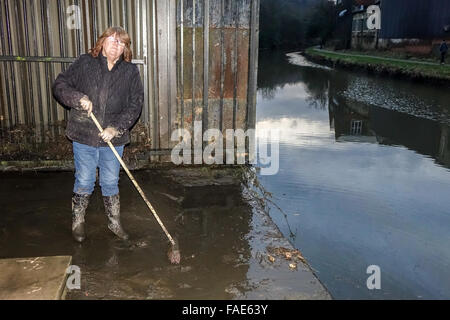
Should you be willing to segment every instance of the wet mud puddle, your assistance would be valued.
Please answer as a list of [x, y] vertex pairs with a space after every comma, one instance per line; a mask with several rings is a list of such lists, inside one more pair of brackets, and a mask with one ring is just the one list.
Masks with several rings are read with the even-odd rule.
[[[167, 252], [170, 247], [168, 240], [137, 192], [124, 174], [120, 181], [122, 218], [123, 227], [130, 235], [130, 240], [124, 241], [118, 239], [109, 231], [99, 188], [96, 187], [86, 214], [87, 239], [80, 245], [71, 238], [71, 214], [70, 201], [72, 193], [73, 173], [3, 173], [0, 177], [1, 213], [0, 222], [0, 258], [63, 255], [71, 255], [73, 264], [81, 268], [81, 290], [69, 290], [67, 299], [193, 299], [330, 298], [308, 269], [295, 257], [286, 258], [286, 251], [294, 250], [274, 226], [271, 220], [245, 194], [239, 184], [233, 183], [211, 186], [205, 186], [186, 176], [185, 181], [191, 181], [189, 185], [175, 182], [163, 174], [146, 171], [135, 172], [136, 178], [169, 231], [179, 241], [181, 253], [181, 265], [171, 265], [167, 258]], [[282, 252], [276, 248], [288, 248]], [[178, 178], [184, 174], [177, 173]]]

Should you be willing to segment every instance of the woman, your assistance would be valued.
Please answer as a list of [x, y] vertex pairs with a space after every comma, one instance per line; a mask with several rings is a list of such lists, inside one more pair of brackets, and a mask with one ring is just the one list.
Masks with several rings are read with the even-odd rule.
[[[120, 222], [120, 205], [118, 184], [120, 168], [120, 164], [106, 143], [110, 141], [115, 147], [118, 153], [122, 156], [124, 147], [130, 140], [129, 131], [138, 119], [142, 109], [144, 94], [138, 67], [131, 63], [132, 53], [130, 46], [130, 38], [126, 31], [119, 27], [113, 27], [106, 30], [89, 53], [81, 55], [66, 71], [59, 74], [53, 85], [53, 92], [56, 99], [64, 106], [70, 109], [66, 135], [73, 143], [73, 147], [75, 170], [75, 181], [72, 200], [72, 233], [76, 241], [81, 242], [85, 239], [85, 212], [95, 185], [97, 168], [99, 168], [99, 183], [101, 187], [106, 213], [109, 219], [108, 228], [121, 239], [129, 239]], [[101, 134], [90, 117], [91, 111], [96, 116], [104, 130]]]

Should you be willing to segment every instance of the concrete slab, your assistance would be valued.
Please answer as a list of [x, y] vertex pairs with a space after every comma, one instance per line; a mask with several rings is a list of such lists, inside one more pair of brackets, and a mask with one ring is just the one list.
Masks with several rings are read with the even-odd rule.
[[5, 300], [57, 300], [64, 299], [64, 295], [67, 275], [66, 270], [71, 264], [72, 259], [71, 256], [55, 256], [51, 257], [40, 257], [22, 258], [0, 259], [0, 299]]

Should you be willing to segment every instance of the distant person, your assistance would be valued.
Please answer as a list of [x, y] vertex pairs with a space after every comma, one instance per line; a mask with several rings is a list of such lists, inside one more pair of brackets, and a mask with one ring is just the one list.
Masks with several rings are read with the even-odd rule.
[[448, 47], [446, 43], [446, 40], [443, 40], [440, 46], [441, 60], [441, 62], [439, 63], [444, 64], [445, 62], [445, 57], [447, 53], [448, 49]]

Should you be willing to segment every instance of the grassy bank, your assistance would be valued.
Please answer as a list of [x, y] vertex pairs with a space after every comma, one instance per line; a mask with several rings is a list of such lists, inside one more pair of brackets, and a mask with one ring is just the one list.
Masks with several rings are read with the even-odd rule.
[[380, 56], [375, 56], [367, 55], [362, 52], [357, 54], [353, 53], [333, 52], [325, 50], [321, 50], [314, 48], [309, 48], [305, 50], [305, 55], [312, 60], [316, 62], [330, 64], [334, 66], [341, 66], [356, 69], [363, 69], [374, 73], [395, 76], [401, 76], [421, 80], [434, 80], [440, 82], [450, 80], [450, 66], [426, 61], [413, 61], [402, 59], [398, 59]]
[[340, 50], [339, 52], [348, 54], [353, 55], [362, 55], [360, 54], [371, 56], [394, 59], [399, 59], [408, 61], [413, 62], [426, 62], [436, 64], [440, 63], [440, 56], [435, 56], [431, 54], [427, 55], [412, 54], [407, 52], [402, 51], [380, 50], [366, 50], [362, 51], [354, 50]]

